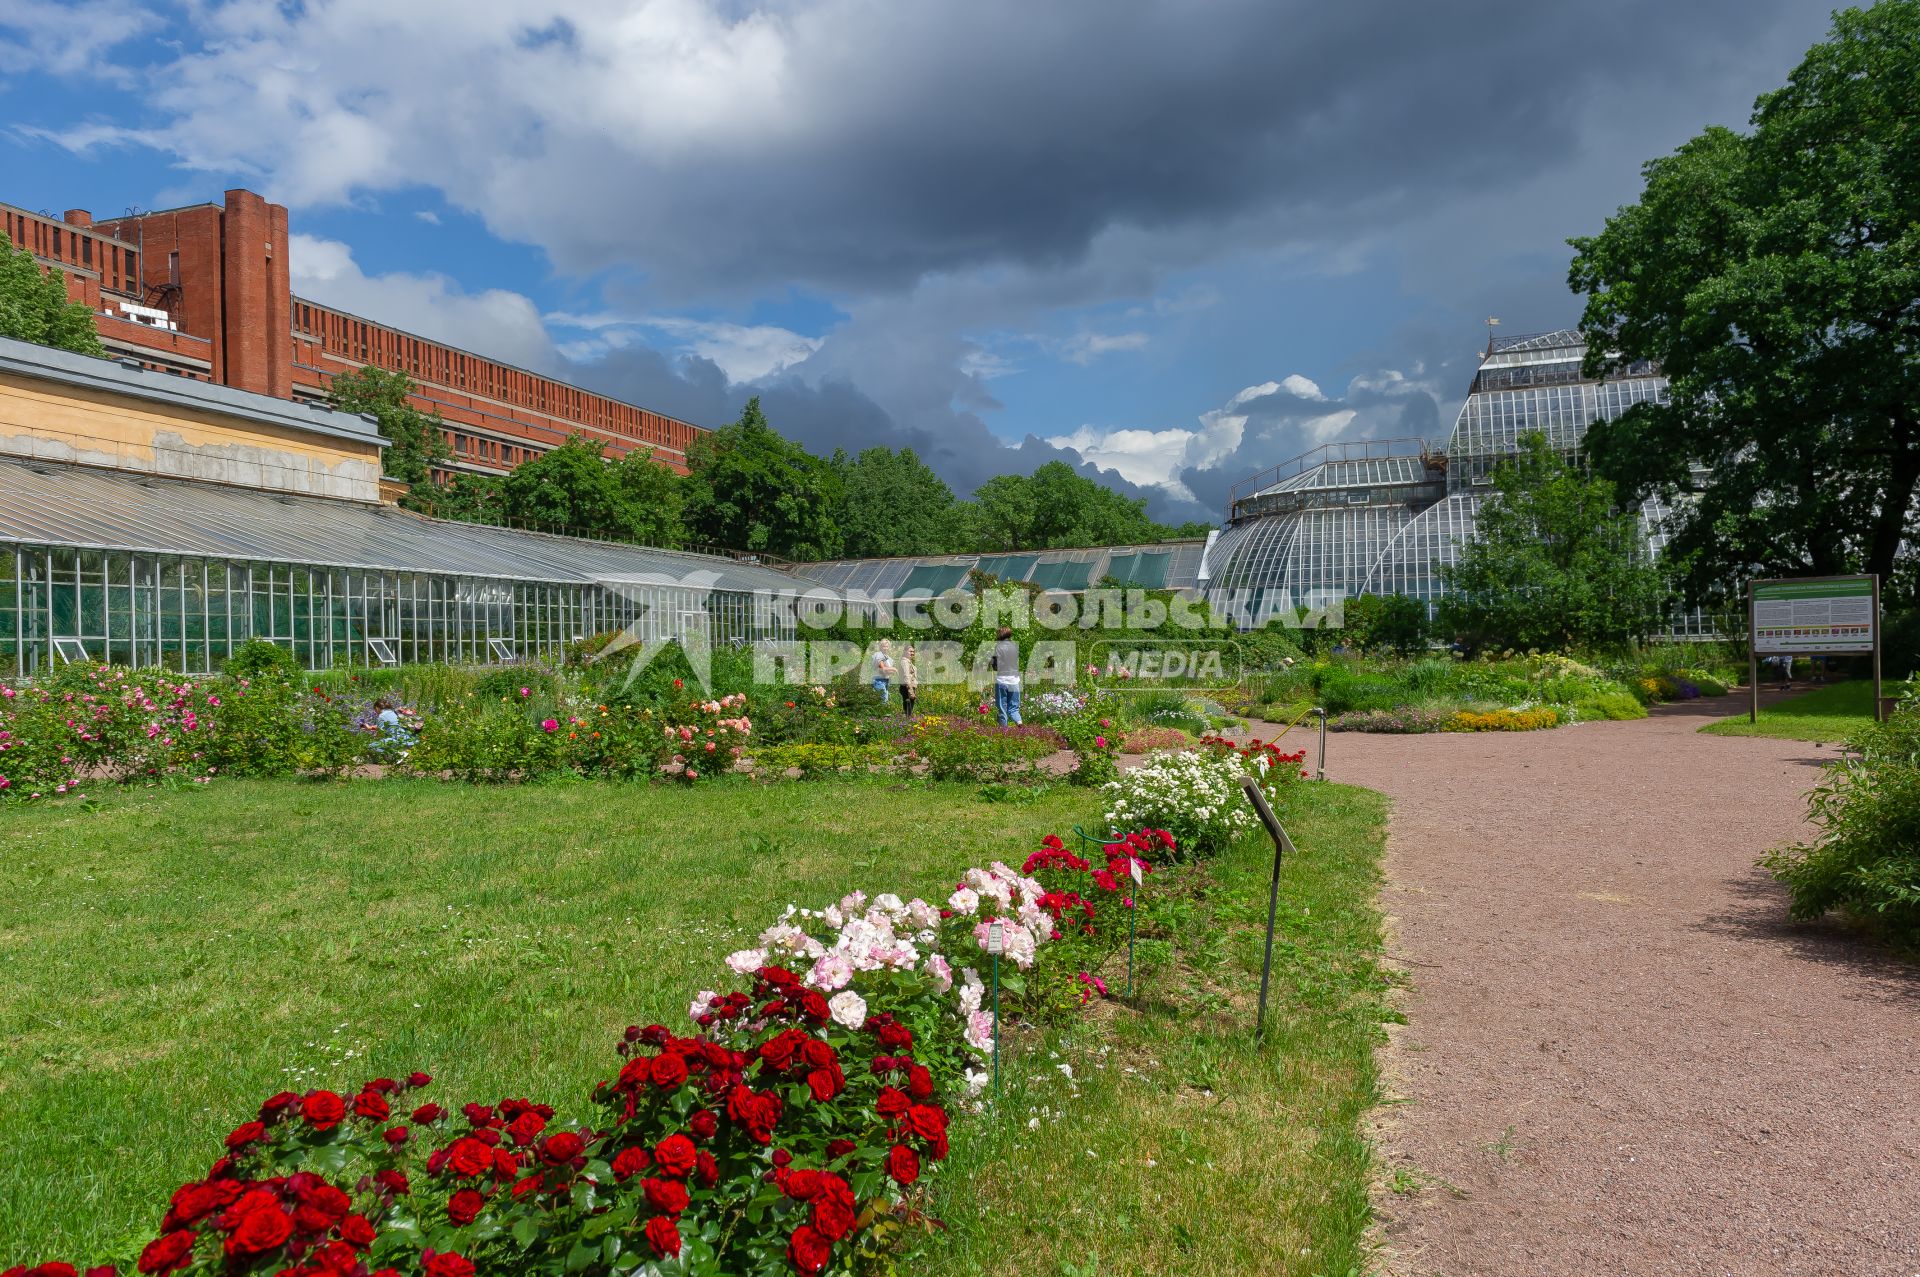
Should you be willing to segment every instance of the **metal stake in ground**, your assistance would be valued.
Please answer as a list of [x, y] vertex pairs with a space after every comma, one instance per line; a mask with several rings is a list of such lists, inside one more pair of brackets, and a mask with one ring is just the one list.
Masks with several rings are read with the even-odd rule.
[[1277, 911], [1277, 898], [1283, 855], [1292, 853], [1294, 849], [1288, 836], [1270, 808], [1256, 778], [1245, 775], [1240, 781], [1258, 817], [1274, 842], [1275, 854], [1270, 888], [1269, 909], [1256, 1030], [1256, 1041], [1262, 1037], [1267, 1004]]
[[[1137, 858], [1133, 858], [1129, 853], [1136, 890], [1129, 906], [1128, 972], [1126, 988], [1124, 996], [1131, 997], [1133, 981], [1138, 890], [1142, 880]], [[1091, 848], [1102, 849], [1107, 845], [1124, 842], [1125, 835], [1111, 833], [1098, 837], [1087, 834], [1081, 826], [1076, 824], [1072, 829], [1076, 837]]]
[[1322, 707], [1316, 707], [1311, 711], [1319, 717], [1318, 754], [1318, 762], [1315, 780], [1325, 781], [1325, 767], [1327, 736], [1328, 711]]
[[1000, 1094], [998, 1059], [1000, 1016], [998, 993], [999, 984], [998, 975], [1000, 956], [1004, 951], [1004, 923], [997, 919], [989, 923], [987, 934], [987, 946], [991, 959], [991, 971], [993, 1014], [992, 1079], [996, 1106]]

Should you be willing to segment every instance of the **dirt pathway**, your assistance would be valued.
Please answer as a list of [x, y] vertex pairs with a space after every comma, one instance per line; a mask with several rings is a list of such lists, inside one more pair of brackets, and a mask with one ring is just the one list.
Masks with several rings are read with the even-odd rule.
[[1524, 735], [1330, 736], [1328, 778], [1378, 788], [1394, 798], [1385, 899], [1396, 956], [1410, 972], [1409, 1020], [1387, 1055], [1391, 1088], [1408, 1102], [1385, 1109], [1382, 1158], [1391, 1187], [1386, 1206], [1390, 1271], [1418, 1277], [1518, 1277], [1523, 1274], [1784, 1274], [1909, 1277], [1920, 1274], [1920, 971], [1881, 960], [1831, 927], [1787, 925], [1780, 890], [1752, 864], [1757, 853], [1803, 832], [1803, 796], [1834, 749], [1783, 740], [1698, 736], [1701, 720], [1735, 711], [1733, 699], [1664, 709], [1645, 722], [1594, 724]]

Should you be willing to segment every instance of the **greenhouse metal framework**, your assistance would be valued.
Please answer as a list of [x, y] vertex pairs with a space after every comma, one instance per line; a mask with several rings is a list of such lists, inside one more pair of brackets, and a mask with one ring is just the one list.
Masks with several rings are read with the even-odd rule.
[[[1490, 343], [1444, 450], [1417, 439], [1330, 444], [1248, 480], [1234, 489], [1228, 524], [1208, 551], [1204, 572], [1207, 595], [1218, 604], [1237, 594], [1257, 619], [1355, 594], [1403, 594], [1433, 605], [1445, 591], [1443, 572], [1475, 534], [1479, 508], [1491, 492], [1494, 469], [1517, 453], [1521, 436], [1540, 432], [1562, 455], [1575, 456], [1591, 423], [1615, 418], [1636, 403], [1664, 401], [1667, 381], [1649, 364], [1637, 363], [1596, 379], [1582, 374], [1585, 342], [1577, 331], [1563, 330]], [[1650, 499], [1640, 511], [1650, 553], [1664, 548], [1665, 505]], [[1698, 613], [1676, 619], [1675, 633], [1684, 636], [1711, 632]]]
[[793, 635], [793, 621], [767, 600], [795, 592], [795, 579], [769, 568], [728, 559], [425, 518], [397, 508], [58, 464], [0, 459], [0, 672], [30, 676], [69, 661], [94, 659], [207, 673], [249, 638], [268, 639], [293, 651], [308, 668], [437, 660], [490, 663], [559, 655], [570, 640], [629, 627], [637, 640], [702, 638], [711, 643]]

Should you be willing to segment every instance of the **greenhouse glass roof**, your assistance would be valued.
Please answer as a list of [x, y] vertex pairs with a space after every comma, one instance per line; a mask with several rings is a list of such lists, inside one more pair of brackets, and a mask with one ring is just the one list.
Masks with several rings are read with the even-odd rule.
[[724, 590], [791, 590], [802, 583], [772, 568], [730, 559], [429, 518], [393, 507], [285, 494], [52, 463], [0, 461], [0, 542], [479, 577], [585, 583], [648, 576], [687, 577], [701, 572], [701, 584]]

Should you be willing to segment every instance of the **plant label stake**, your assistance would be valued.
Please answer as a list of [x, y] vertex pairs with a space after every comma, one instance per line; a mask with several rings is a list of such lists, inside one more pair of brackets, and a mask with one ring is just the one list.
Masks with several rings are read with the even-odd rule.
[[1000, 1010], [998, 994], [999, 983], [998, 978], [1000, 958], [1005, 948], [1004, 923], [996, 918], [989, 925], [987, 933], [987, 948], [992, 961], [993, 1040], [992, 1059], [993, 1087], [996, 1103], [1000, 1094], [999, 1080], [998, 1053], [1000, 1030]]
[[1136, 889], [1128, 904], [1129, 922], [1128, 965], [1126, 996], [1131, 997], [1134, 978], [1134, 962], [1136, 927], [1139, 893], [1144, 881], [1139, 858], [1129, 854], [1129, 870]]
[[1241, 783], [1256, 814], [1274, 842], [1275, 852], [1270, 888], [1269, 909], [1256, 1029], [1256, 1042], [1263, 1034], [1269, 987], [1274, 935], [1277, 915], [1277, 899], [1283, 855], [1295, 851], [1288, 836], [1270, 808], [1256, 778], [1243, 775]]
[[1318, 760], [1315, 780], [1325, 781], [1325, 765], [1328, 725], [1328, 711], [1322, 707], [1316, 707], [1311, 711], [1319, 717], [1318, 752]]

